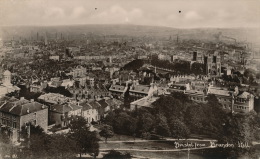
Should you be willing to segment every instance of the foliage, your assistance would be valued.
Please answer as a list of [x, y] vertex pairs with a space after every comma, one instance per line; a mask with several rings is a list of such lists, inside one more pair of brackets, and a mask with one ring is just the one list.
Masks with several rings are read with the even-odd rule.
[[87, 126], [87, 122], [83, 117], [79, 116], [73, 116], [72, 118], [71, 116], [69, 127], [70, 129], [69, 136], [72, 140], [76, 142], [76, 149], [77, 151], [80, 155], [80, 157], [82, 153], [89, 153], [90, 155], [97, 156], [99, 152], [99, 147], [98, 140], [96, 132], [91, 132], [89, 131], [89, 127]]
[[67, 97], [72, 97], [72, 95], [69, 91], [69, 90], [62, 86], [60, 86], [56, 88], [50, 87], [47, 85], [47, 87], [43, 90], [47, 93], [58, 93], [63, 95]]
[[105, 123], [112, 126], [115, 132], [119, 134], [132, 135], [135, 133], [136, 127], [136, 123], [137, 123], [136, 119], [131, 116], [130, 113], [131, 112], [125, 112], [121, 110], [116, 110], [115, 112], [111, 112], [107, 115], [105, 119]]
[[154, 67], [155, 66], [162, 68], [174, 70], [177, 74], [189, 74], [204, 75], [205, 73], [205, 66], [203, 64], [199, 63], [196, 62], [191, 65], [189, 61], [181, 60], [175, 60], [175, 61], [171, 63], [170, 61], [166, 60], [161, 60], [156, 57], [153, 57], [151, 61], [151, 63]]
[[0, 130], [0, 157], [2, 156], [3, 159], [5, 155], [12, 155], [13, 153], [12, 151], [13, 147], [10, 139], [9, 138], [9, 133], [8, 129], [4, 128], [0, 128], [1, 132]]
[[169, 126], [170, 125], [171, 136], [174, 138], [181, 139], [181, 138], [185, 138], [187, 139], [189, 137], [190, 131], [188, 127], [181, 121], [177, 119], [176, 120], [174, 119], [170, 122]]
[[[115, 129], [125, 129], [124, 123], [129, 120], [134, 119], [136, 120], [136, 135], [145, 139], [159, 139], [166, 136], [171, 136], [178, 139], [184, 138], [188, 138], [190, 134], [197, 134], [209, 136], [219, 141], [219, 143], [231, 143], [237, 144], [238, 142], [249, 143], [259, 138], [260, 115], [256, 115], [254, 111], [246, 114], [233, 114], [223, 109], [223, 107], [219, 102], [215, 95], [207, 95], [207, 103], [199, 103], [191, 102], [184, 94], [175, 93], [171, 96], [163, 96], [155, 102], [153, 104], [154, 109], [153, 110], [142, 108], [135, 110], [137, 111], [130, 112], [121, 110], [117, 110], [108, 114], [104, 121]], [[249, 155], [253, 153], [250, 149], [242, 148], [217, 148], [219, 149], [209, 150], [213, 153], [220, 153], [224, 156], [228, 156], [237, 158], [238, 156]], [[128, 134], [127, 133], [120, 131], [116, 131], [116, 133], [123, 134], [121, 133]]]
[[204, 64], [195, 62], [195, 64], [194, 62], [191, 66], [191, 72], [192, 72], [196, 75], [201, 75], [205, 74], [205, 68]]
[[108, 153], [103, 156], [103, 159], [131, 159], [132, 158], [131, 154], [127, 153], [123, 154], [119, 152], [114, 150], [110, 150]]
[[101, 137], [104, 137], [105, 138], [105, 142], [107, 142], [107, 138], [110, 138], [114, 136], [114, 134], [113, 127], [109, 125], [104, 125], [99, 133]]
[[144, 63], [144, 61], [140, 59], [135, 59], [137, 60], [134, 60], [126, 64], [122, 69], [125, 70], [136, 70], [142, 67]]
[[170, 131], [169, 127], [167, 123], [167, 120], [165, 116], [158, 114], [160, 115], [158, 115], [156, 120], [158, 121], [157, 125], [155, 126], [155, 130], [156, 134], [160, 135], [161, 136], [168, 136], [170, 135]]

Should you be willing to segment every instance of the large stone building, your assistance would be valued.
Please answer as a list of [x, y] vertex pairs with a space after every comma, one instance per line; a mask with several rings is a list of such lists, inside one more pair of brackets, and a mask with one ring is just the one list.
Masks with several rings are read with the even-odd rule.
[[211, 94], [215, 95], [219, 102], [223, 107], [224, 109], [237, 113], [247, 113], [254, 110], [254, 96], [251, 94], [247, 92], [241, 91], [240, 92], [236, 86], [235, 91], [231, 91], [227, 89], [218, 87], [214, 87], [211, 85], [207, 88], [207, 92], [200, 90], [202, 91], [196, 90], [186, 90], [185, 93], [189, 98], [190, 99], [197, 102], [207, 102], [206, 97], [210, 94]]
[[20, 133], [22, 129], [23, 126], [28, 125], [33, 125], [42, 127], [44, 131], [47, 131], [48, 121], [48, 110], [47, 106], [44, 105], [39, 103], [32, 100], [30, 101], [23, 98], [20, 99], [20, 100], [13, 97], [4, 97], [0, 99], [0, 122], [1, 128], [5, 127], [9, 134], [9, 135], [13, 142], [14, 142], [20, 139]]
[[207, 53], [203, 53], [198, 51], [194, 51], [193, 53], [193, 57], [192, 62], [196, 62], [203, 63], [205, 67], [204, 69], [205, 69], [207, 74], [210, 75], [220, 76], [221, 74], [221, 57], [219, 52], [217, 51], [210, 51]]

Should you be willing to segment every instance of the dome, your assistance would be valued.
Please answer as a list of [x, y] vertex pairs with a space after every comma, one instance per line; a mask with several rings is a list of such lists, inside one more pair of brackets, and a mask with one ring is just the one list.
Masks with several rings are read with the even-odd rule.
[[8, 70], [7, 70], [2, 74], [5, 76], [11, 76], [11, 72]]

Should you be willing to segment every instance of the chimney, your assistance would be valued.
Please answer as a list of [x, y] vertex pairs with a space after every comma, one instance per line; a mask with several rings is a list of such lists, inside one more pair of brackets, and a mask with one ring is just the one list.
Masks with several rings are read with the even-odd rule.
[[24, 97], [20, 97], [20, 100], [24, 100]]
[[30, 99], [30, 102], [34, 102], [34, 99]]

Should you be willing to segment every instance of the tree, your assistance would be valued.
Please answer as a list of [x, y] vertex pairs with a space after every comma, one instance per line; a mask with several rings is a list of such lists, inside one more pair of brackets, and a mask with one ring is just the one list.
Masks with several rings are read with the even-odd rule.
[[103, 156], [103, 159], [131, 159], [132, 158], [131, 154], [127, 153], [123, 154], [119, 152], [114, 150], [110, 150], [108, 153]]
[[145, 133], [151, 132], [154, 128], [155, 119], [153, 115], [148, 111], [144, 109], [139, 109], [137, 113], [137, 128], [136, 126], [137, 132], [136, 130], [137, 135], [141, 136]]
[[191, 67], [191, 72], [195, 74], [196, 75], [198, 75], [205, 74], [204, 69], [204, 64], [198, 63], [196, 62], [192, 64]]
[[69, 127], [70, 129], [69, 136], [72, 140], [76, 141], [76, 149], [80, 155], [80, 159], [83, 152], [84, 153], [89, 153], [90, 155], [97, 156], [99, 152], [99, 147], [98, 140], [96, 132], [91, 132], [89, 131], [89, 127], [87, 126], [87, 122], [83, 117], [79, 116], [73, 116], [72, 118], [71, 116]]
[[168, 126], [166, 117], [162, 115], [158, 115], [156, 121], [157, 119], [158, 123], [155, 128], [156, 135], [157, 134], [161, 136], [168, 136], [170, 135], [170, 131], [169, 126]]
[[181, 95], [177, 93], [179, 95], [175, 97], [171, 96], [163, 96], [159, 99], [153, 103], [155, 110], [154, 108], [154, 113], [157, 114], [162, 114], [168, 119], [172, 118], [174, 115], [174, 117], [182, 120], [184, 119], [184, 115], [187, 108], [187, 104], [186, 103], [190, 100], [186, 100], [185, 101], [186, 97], [185, 95]]
[[136, 119], [135, 119], [130, 115], [126, 112], [120, 112], [116, 115], [118, 116], [114, 119], [113, 126], [115, 132], [121, 134], [129, 135], [133, 135], [134, 130], [135, 132], [136, 124]]
[[56, 134], [49, 136], [49, 137], [47, 141], [48, 143], [48, 148], [47, 146], [48, 152], [48, 156], [53, 156], [55, 158], [61, 158], [61, 159], [65, 158], [70, 158], [74, 156], [76, 156], [77, 152], [76, 147], [76, 141], [72, 140], [68, 135], [64, 134]]
[[12, 151], [13, 147], [11, 141], [9, 137], [9, 130], [6, 128], [0, 128], [1, 132], [0, 130], [0, 157], [3, 158], [6, 156], [4, 155], [10, 155], [10, 157], [13, 153]]
[[144, 62], [144, 61], [140, 59], [135, 59], [137, 60], [134, 60], [126, 64], [123, 68], [125, 70], [136, 70], [143, 66]]
[[48, 136], [40, 126], [35, 126], [30, 123], [23, 125], [21, 129], [21, 138], [23, 139], [21, 143], [21, 144], [23, 147], [22, 151], [19, 152], [18, 155], [21, 158], [25, 158], [26, 156], [30, 156], [34, 158], [40, 158], [38, 157], [48, 156], [47, 150], [48, 140]]
[[105, 138], [105, 142], [107, 143], [107, 138], [110, 138], [114, 136], [114, 134], [113, 127], [109, 125], [104, 125], [101, 130], [99, 134], [100, 134], [100, 136]]
[[170, 127], [172, 137], [177, 138], [179, 140], [181, 138], [185, 138], [185, 139], [189, 137], [190, 131], [188, 127], [181, 121], [177, 119], [178, 120], [172, 119], [169, 125]]

